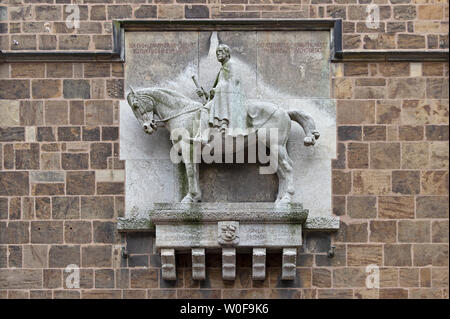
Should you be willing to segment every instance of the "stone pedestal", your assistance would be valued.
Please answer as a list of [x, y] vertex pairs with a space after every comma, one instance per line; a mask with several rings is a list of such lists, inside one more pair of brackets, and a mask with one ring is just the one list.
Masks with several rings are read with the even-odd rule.
[[[161, 251], [161, 254], [176, 251], [191, 251], [193, 258], [193, 277], [200, 280], [204, 278], [204, 251], [222, 250], [223, 262], [223, 280], [235, 280], [235, 254], [241, 251], [253, 250], [254, 272], [253, 279], [258, 280], [265, 280], [265, 258], [266, 250], [288, 251], [295, 257], [297, 248], [302, 245], [302, 229], [308, 217], [308, 210], [303, 208], [302, 204], [296, 203], [276, 208], [273, 203], [197, 203], [193, 204], [171, 203], [156, 203], [150, 214], [150, 219], [155, 226], [156, 234], [156, 248]], [[172, 270], [166, 275], [163, 271], [163, 277], [168, 280], [173, 280], [173, 270], [174, 260], [170, 258], [170, 265], [163, 264], [162, 268]], [[283, 253], [283, 260], [284, 268], [288, 268], [294, 262], [292, 258], [285, 258]], [[292, 272], [286, 272], [286, 279], [293, 279]]]

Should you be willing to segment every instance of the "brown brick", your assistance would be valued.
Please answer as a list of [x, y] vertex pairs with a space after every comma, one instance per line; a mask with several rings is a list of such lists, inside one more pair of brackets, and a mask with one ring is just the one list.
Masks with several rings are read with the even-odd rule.
[[112, 151], [111, 144], [109, 143], [92, 143], [90, 147], [90, 162], [91, 168], [98, 169], [106, 169], [107, 167], [107, 158], [111, 156], [112, 155]]
[[0, 197], [0, 219], [8, 219], [8, 198], [6, 197]]
[[45, 106], [45, 121], [46, 125], [61, 125], [68, 124], [68, 109], [67, 102], [63, 101], [46, 101]]
[[449, 167], [449, 153], [448, 142], [431, 142], [430, 145], [430, 168], [435, 169], [448, 169]]
[[109, 219], [113, 218], [114, 214], [114, 198], [111, 196], [104, 196], [100, 197], [81, 197], [81, 217], [84, 219]]
[[441, 20], [443, 16], [444, 8], [441, 4], [427, 5], [429, 4], [425, 5], [419, 5], [418, 8], [418, 18], [421, 20]]
[[329, 269], [321, 268], [314, 268], [312, 271], [312, 285], [319, 288], [326, 288], [331, 287], [331, 272]]
[[411, 249], [411, 244], [385, 244], [384, 247], [384, 266], [412, 266]]
[[425, 91], [426, 93], [425, 87], [426, 83], [424, 78], [399, 78], [395, 79], [388, 79], [388, 85], [387, 83], [388, 93], [388, 99], [397, 99], [401, 98], [408, 99], [421, 99], [425, 98]]
[[429, 145], [426, 143], [402, 143], [402, 163], [401, 167], [404, 169], [420, 169], [428, 166], [428, 160], [429, 154], [428, 149]]
[[111, 101], [87, 101], [86, 104], [85, 114], [86, 120], [86, 124], [91, 125], [109, 125], [113, 124], [113, 106]]
[[114, 277], [114, 270], [112, 269], [97, 269], [99, 270], [95, 270], [95, 288], [114, 288], [115, 284]]
[[423, 287], [431, 287], [431, 268], [420, 268], [420, 286]]
[[114, 141], [118, 139], [119, 137], [119, 128], [117, 127], [102, 126], [102, 140]]
[[55, 221], [35, 221], [31, 223], [31, 242], [41, 244], [59, 243], [63, 243], [63, 223]]
[[344, 143], [338, 143], [337, 148], [337, 157], [336, 159], [332, 159], [332, 168], [335, 169], [345, 169], [346, 167], [346, 148]]
[[44, 109], [42, 101], [20, 101], [20, 125], [43, 125], [44, 121], [44, 117], [43, 115]]
[[43, 272], [43, 288], [52, 289], [57, 288], [61, 288], [62, 286], [62, 270], [60, 269], [44, 269]]
[[64, 184], [62, 183], [38, 183], [36, 184], [32, 184], [31, 192], [33, 196], [58, 195], [64, 195], [65, 191], [64, 190]]
[[397, 288], [385, 288], [379, 290], [379, 298], [382, 299], [404, 299], [408, 298], [408, 291], [407, 289]]
[[432, 287], [437, 288], [444, 288], [448, 287], [449, 283], [449, 272], [448, 268], [433, 268], [431, 269], [432, 275]]
[[337, 170], [333, 170], [332, 172], [333, 184], [333, 193], [337, 195], [342, 194], [347, 194], [350, 192], [351, 188], [351, 172], [344, 172]]
[[32, 94], [33, 98], [37, 99], [42, 98], [40, 99], [54, 98], [61, 97], [61, 84], [60, 80], [46, 80], [41, 79], [37, 80], [32, 80]]
[[30, 97], [30, 80], [11, 80], [0, 80], [0, 87], [2, 87], [2, 90], [0, 90], [0, 99], [26, 99]]
[[366, 49], [370, 50], [391, 49], [395, 49], [395, 35], [393, 34], [382, 33], [379, 33], [375, 34], [365, 35], [363, 38], [363, 48]]
[[398, 222], [398, 238], [399, 242], [422, 243], [430, 242], [430, 223], [427, 221], [413, 221], [406, 220]]
[[405, 194], [420, 194], [420, 171], [401, 171], [392, 171], [392, 190], [394, 193]]
[[25, 63], [14, 63], [12, 64], [11, 65], [11, 77], [14, 78], [41, 78], [45, 77], [45, 64], [41, 64], [39, 63], [35, 64]]
[[341, 288], [346, 287], [365, 287], [365, 282], [367, 275], [364, 268], [338, 268], [333, 270], [333, 286]]
[[35, 200], [35, 215], [37, 219], [50, 219], [51, 215], [51, 211], [50, 198], [48, 197], [36, 197]]
[[344, 75], [347, 76], [357, 76], [368, 75], [368, 64], [366, 63], [344, 63]]
[[447, 221], [433, 221], [432, 224], [432, 242], [435, 243], [448, 243], [449, 241], [449, 222]]
[[405, 34], [400, 34], [399, 33], [397, 42], [398, 44], [398, 48], [401, 49], [422, 49], [426, 48], [425, 36], [421, 35]]
[[413, 256], [414, 266], [448, 266], [448, 261], [449, 255], [448, 244], [415, 244], [413, 247]]
[[0, 196], [18, 196], [29, 195], [29, 179], [28, 172], [21, 172], [0, 172]]
[[101, 77], [110, 77], [110, 68], [111, 68], [109, 63], [88, 63], [84, 64], [84, 78]]
[[14, 148], [13, 144], [5, 144], [3, 154], [3, 165], [5, 169], [13, 169], [15, 165], [15, 155]]
[[352, 93], [353, 87], [352, 80], [348, 78], [337, 78], [332, 80], [333, 82], [333, 97], [337, 99], [351, 99], [353, 94]]
[[419, 141], [424, 139], [424, 127], [422, 126], [399, 126], [399, 139], [405, 141]]
[[321, 299], [352, 299], [353, 297], [353, 290], [351, 289], [322, 289], [318, 290], [318, 298]]
[[83, 137], [82, 135], [82, 140], [85, 141], [99, 141], [100, 139], [100, 128], [97, 126], [83, 126], [82, 131]]
[[98, 182], [97, 185], [97, 194], [102, 195], [120, 195], [124, 194], [124, 183], [122, 182]]
[[387, 169], [400, 168], [400, 143], [370, 143], [370, 160], [371, 168], [380, 169]]
[[80, 127], [57, 127], [58, 141], [80, 141], [81, 137], [81, 132]]
[[131, 269], [130, 276], [130, 280], [131, 288], [157, 288], [158, 286], [158, 270], [154, 269]]
[[349, 143], [348, 146], [347, 154], [347, 158], [348, 168], [368, 168], [369, 164], [369, 157], [368, 153], [369, 149], [369, 145], [366, 143]]
[[6, 222], [0, 222], [0, 244], [23, 244], [29, 242], [29, 223], [20, 221], [9, 221], [7, 225]]
[[14, 198], [10, 198], [9, 205], [9, 218], [10, 220], [15, 219], [21, 219], [21, 198], [19, 197], [12, 197]]
[[86, 153], [63, 153], [61, 154], [62, 164], [62, 169], [67, 170], [79, 170], [88, 169], [89, 165], [88, 154]]
[[106, 20], [106, 15], [105, 6], [101, 5], [92, 5], [90, 9], [90, 20]]
[[382, 265], [382, 245], [348, 245], [347, 250], [347, 266], [366, 266], [370, 264]]
[[73, 264], [80, 265], [80, 246], [76, 245], [51, 245], [49, 252], [49, 268], [65, 268], [69, 265]]
[[69, 99], [89, 99], [90, 97], [90, 84], [88, 80], [64, 80], [63, 83], [63, 92], [64, 98]]
[[362, 101], [348, 100], [350, 101], [339, 100], [337, 107], [337, 120], [339, 124], [373, 124], [375, 120], [375, 107], [373, 101]]
[[122, 79], [113, 79], [109, 80], [106, 80], [106, 90], [107, 96], [108, 98], [117, 99], [123, 99], [124, 97], [124, 80]]
[[378, 218], [400, 219], [409, 218], [414, 218], [414, 198], [405, 196], [380, 196], [378, 202]]
[[389, 172], [383, 171], [353, 171], [353, 193], [363, 195], [381, 195], [385, 194], [390, 193], [391, 189], [391, 176]]
[[99, 243], [114, 243], [117, 235], [116, 234], [116, 223], [114, 222], [108, 222], [94, 221], [93, 224], [93, 228], [94, 242]]
[[33, 169], [39, 169], [40, 165], [39, 161], [39, 152], [40, 148], [38, 143], [32, 143], [27, 145], [26, 144], [23, 146], [30, 146], [24, 149], [16, 149], [15, 154], [15, 165], [16, 169], [20, 170]]
[[0, 269], [0, 289], [38, 289], [42, 287], [42, 270], [36, 269]]
[[431, 195], [444, 195], [448, 194], [449, 190], [449, 184], [448, 171], [421, 171], [421, 193]]
[[394, 18], [398, 20], [412, 20], [416, 18], [416, 7], [411, 5], [401, 5], [397, 6], [394, 6], [393, 9], [394, 14]]
[[79, 213], [79, 197], [52, 197], [52, 219], [78, 219], [80, 214]]
[[56, 170], [60, 169], [60, 154], [58, 153], [42, 153], [41, 156], [41, 169], [44, 170]]
[[441, 76], [443, 75], [444, 67], [443, 63], [428, 62], [424, 62], [423, 64], [422, 62], [422, 70], [423, 76]]
[[395, 221], [370, 221], [370, 234], [369, 241], [374, 242], [391, 243], [396, 242], [397, 238], [396, 223]]
[[357, 34], [345, 34], [344, 33], [342, 42], [345, 49], [359, 49], [361, 46], [362, 41], [361, 40], [361, 35]]
[[343, 141], [353, 140], [360, 141], [362, 138], [362, 130], [361, 126], [339, 126], [338, 129], [338, 140]]
[[364, 126], [363, 129], [363, 137], [364, 141], [385, 141], [387, 137], [386, 127], [384, 126]]
[[376, 218], [377, 214], [376, 203], [376, 197], [372, 196], [347, 196], [347, 214], [352, 218]]
[[349, 223], [341, 222], [339, 230], [336, 237], [336, 242], [367, 242], [368, 235], [367, 228], [367, 223]]
[[69, 114], [70, 124], [73, 125], [83, 125], [84, 123], [84, 105], [83, 101], [71, 101], [70, 104], [70, 109]]
[[95, 190], [95, 172], [91, 171], [85, 171], [81, 172], [67, 172], [66, 179], [66, 185], [68, 195], [89, 195], [94, 194]]
[[409, 298], [414, 299], [441, 299], [442, 297], [442, 291], [439, 289], [429, 289], [417, 288], [415, 289], [411, 289]]
[[449, 139], [449, 126], [447, 125], [429, 125], [427, 126], [426, 127], [426, 138], [427, 140], [438, 141], [448, 141]]

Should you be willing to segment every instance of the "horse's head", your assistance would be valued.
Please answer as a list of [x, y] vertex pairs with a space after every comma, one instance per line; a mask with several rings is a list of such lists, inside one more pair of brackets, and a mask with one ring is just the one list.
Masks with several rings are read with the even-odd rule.
[[146, 133], [151, 134], [157, 129], [157, 124], [154, 118], [154, 106], [155, 102], [153, 98], [147, 94], [143, 92], [137, 91], [130, 87], [130, 91], [127, 96], [127, 100], [135, 116], [139, 122]]

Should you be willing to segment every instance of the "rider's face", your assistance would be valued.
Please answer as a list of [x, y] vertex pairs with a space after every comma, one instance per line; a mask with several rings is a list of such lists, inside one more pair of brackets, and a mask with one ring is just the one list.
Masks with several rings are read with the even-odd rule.
[[225, 50], [221, 48], [219, 48], [216, 52], [216, 54], [218, 61], [223, 62], [227, 57], [228, 56]]

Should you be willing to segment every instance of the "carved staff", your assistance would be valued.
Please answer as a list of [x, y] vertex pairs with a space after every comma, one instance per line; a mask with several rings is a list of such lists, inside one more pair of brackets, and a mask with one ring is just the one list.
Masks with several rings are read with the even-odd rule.
[[203, 93], [202, 99], [204, 100], [203, 102], [204, 106], [208, 101], [208, 96], [207, 92], [203, 89], [204, 88], [200, 86], [194, 74], [192, 77], [192, 79], [197, 89], [200, 89]]

